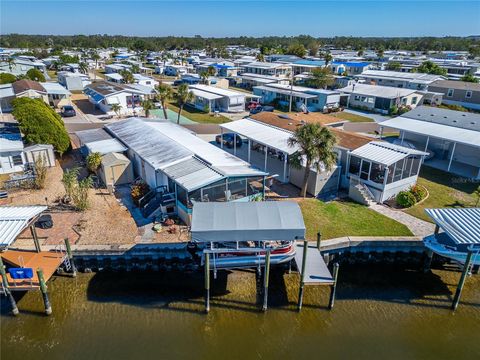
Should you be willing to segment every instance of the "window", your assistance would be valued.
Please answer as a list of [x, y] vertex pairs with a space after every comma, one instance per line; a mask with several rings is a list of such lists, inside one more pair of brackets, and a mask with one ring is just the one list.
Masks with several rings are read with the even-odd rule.
[[364, 180], [368, 180], [369, 178], [370, 167], [371, 163], [369, 161], [363, 160], [362, 162], [361, 169], [360, 178]]
[[394, 173], [393, 182], [394, 182], [398, 181], [402, 179], [402, 176], [404, 164], [404, 159], [397, 161]]
[[447, 97], [452, 97], [454, 93], [454, 89], [448, 89], [447, 93]]
[[372, 163], [370, 175], [370, 180], [376, 183], [381, 184], [383, 185], [385, 173], [385, 168], [384, 166], [377, 163]]
[[417, 97], [413, 97], [412, 99], [412, 103], [413, 105], [417, 104], [418, 97], [417, 99]]
[[471, 92], [470, 90], [466, 92], [466, 96], [464, 97], [468, 98], [471, 98], [472, 96], [472, 90]]
[[14, 166], [18, 166], [23, 165], [23, 160], [21, 155], [16, 155], [12, 156], [12, 161]]
[[403, 105], [406, 105], [407, 103], [407, 98], [402, 98], [402, 101], [401, 101]]
[[230, 199], [231, 200], [239, 199], [242, 198], [246, 197], [247, 191], [247, 183], [246, 178], [240, 178], [236, 179], [229, 179], [228, 184], [228, 188]]
[[353, 156], [351, 156], [349, 169], [349, 173], [359, 176], [360, 165], [361, 159], [357, 157]]

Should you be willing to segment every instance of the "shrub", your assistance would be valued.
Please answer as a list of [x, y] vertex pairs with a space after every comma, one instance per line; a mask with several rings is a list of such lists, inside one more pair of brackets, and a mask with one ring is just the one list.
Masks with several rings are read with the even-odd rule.
[[411, 187], [410, 191], [414, 196], [416, 200], [416, 202], [420, 202], [422, 200], [427, 196], [427, 192], [425, 188], [417, 185]]
[[26, 74], [26, 77], [31, 80], [39, 82], [45, 82], [46, 80], [44, 75], [40, 70], [31, 68], [33, 69], [28, 70]]
[[36, 189], [43, 189], [45, 185], [46, 176], [47, 172], [46, 162], [44, 156], [40, 156], [35, 159], [34, 163], [35, 179], [34, 184]]
[[102, 158], [101, 159], [101, 154], [98, 152], [94, 152], [90, 154], [89, 154], [86, 159], [87, 168], [92, 172], [96, 172], [99, 167], [100, 167]]
[[0, 73], [0, 84], [8, 84], [12, 83], [16, 81], [16, 77], [12, 74], [8, 73]]
[[32, 99], [23, 97], [12, 100], [13, 110], [13, 115], [20, 124], [20, 128], [27, 142], [37, 144], [49, 144], [53, 145], [55, 150], [61, 155], [70, 148], [70, 140], [61, 117], [52, 109], [40, 99]]
[[398, 205], [404, 208], [407, 208], [412, 206], [416, 204], [416, 199], [412, 192], [410, 191], [402, 191], [398, 193], [396, 197], [396, 201]]
[[141, 198], [148, 193], [149, 189], [149, 187], [146, 183], [142, 182], [138, 182], [134, 184], [133, 184], [131, 188], [131, 192], [130, 193], [133, 201], [138, 207], [138, 203]]
[[75, 206], [77, 210], [84, 211], [89, 208], [88, 192], [91, 187], [92, 189], [93, 181], [91, 177], [88, 177], [80, 181], [78, 181], [74, 189], [73, 196], [73, 201]]

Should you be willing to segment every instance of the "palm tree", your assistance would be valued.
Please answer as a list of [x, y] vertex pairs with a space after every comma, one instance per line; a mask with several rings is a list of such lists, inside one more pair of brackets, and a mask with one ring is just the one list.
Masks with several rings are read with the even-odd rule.
[[308, 81], [309, 85], [316, 88], [325, 88], [330, 85], [334, 84], [334, 78], [330, 69], [331, 68], [325, 67], [319, 67], [313, 69], [311, 74], [311, 78]]
[[325, 170], [330, 171], [336, 162], [336, 154], [333, 149], [336, 142], [336, 137], [331, 131], [317, 123], [309, 123], [296, 129], [292, 137], [288, 139], [289, 146], [295, 146], [299, 148], [291, 157], [290, 161], [293, 167], [298, 168], [305, 167], [305, 172], [300, 196], [306, 197], [307, 188], [310, 172], [313, 165], [317, 171], [322, 171], [322, 166]]
[[202, 80], [203, 83], [207, 84], [209, 76], [208, 72], [206, 71], [202, 71], [200, 74], [200, 76]]
[[116, 103], [110, 105], [110, 109], [117, 115], [118, 118], [120, 113], [120, 112], [122, 108], [122, 106], [120, 104]]
[[10, 72], [12, 72], [12, 69], [15, 64], [15, 59], [11, 57], [8, 57], [6, 61], [8, 65]]
[[95, 82], [96, 80], [96, 71], [98, 68], [98, 60], [100, 60], [100, 56], [97, 52], [93, 52], [91, 56], [92, 60], [96, 61], [95, 62], [94, 80]]
[[79, 69], [82, 73], [87, 74], [88, 72], [88, 67], [87, 63], [83, 62], [80, 62], [79, 65]]
[[331, 53], [327, 52], [328, 53], [325, 53], [324, 57], [325, 65], [328, 66], [328, 65], [333, 59], [333, 55], [332, 57]]
[[145, 112], [145, 116], [148, 118], [150, 116], [150, 112], [154, 107], [153, 102], [150, 100], [145, 100], [141, 102], [141, 105]]
[[178, 113], [177, 124], [181, 123], [180, 122], [180, 116], [185, 104], [193, 100], [194, 96], [193, 92], [189, 91], [189, 88], [187, 84], [181, 84], [178, 88], [176, 95], [176, 98], [179, 109]]
[[167, 112], [167, 102], [173, 98], [173, 90], [171, 86], [169, 85], [160, 83], [157, 87], [158, 94], [158, 98], [162, 106], [163, 111], [165, 119], [168, 119]]
[[260, 53], [258, 55], [257, 53], [256, 60], [260, 62], [264, 62], [265, 60], [264, 54]]
[[216, 70], [214, 66], [210, 65], [211, 66], [208, 66], [207, 70], [207, 74], [210, 76], [215, 76], [216, 74]]
[[130, 71], [126, 70], [123, 70], [118, 73], [122, 76], [124, 83], [129, 84], [131, 84], [135, 82], [135, 79], [133, 75]]

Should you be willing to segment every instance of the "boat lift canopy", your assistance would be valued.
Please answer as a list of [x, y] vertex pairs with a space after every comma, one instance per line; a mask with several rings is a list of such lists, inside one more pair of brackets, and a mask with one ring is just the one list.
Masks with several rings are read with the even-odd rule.
[[31, 222], [37, 218], [41, 213], [48, 208], [45, 206], [2, 206], [0, 209], [0, 249], [8, 248], [20, 234], [24, 230], [29, 226]]
[[193, 209], [191, 230], [192, 240], [199, 242], [221, 242], [244, 241], [292, 241], [305, 238], [305, 226], [300, 208], [297, 203], [285, 201], [270, 201], [268, 202], [200, 202], [194, 204]]
[[426, 209], [425, 211], [440, 228], [444, 230], [447, 235], [457, 244], [468, 245], [476, 247], [480, 246], [480, 208], [444, 208], [442, 209]]

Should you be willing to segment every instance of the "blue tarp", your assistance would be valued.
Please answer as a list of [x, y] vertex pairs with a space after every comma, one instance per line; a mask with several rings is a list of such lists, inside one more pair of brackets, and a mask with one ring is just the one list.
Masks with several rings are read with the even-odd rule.
[[12, 278], [13, 279], [29, 279], [33, 278], [33, 269], [31, 268], [9, 268], [8, 271]]

